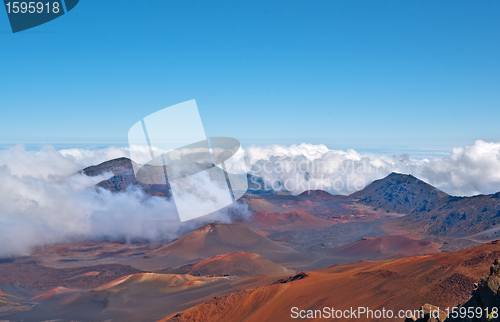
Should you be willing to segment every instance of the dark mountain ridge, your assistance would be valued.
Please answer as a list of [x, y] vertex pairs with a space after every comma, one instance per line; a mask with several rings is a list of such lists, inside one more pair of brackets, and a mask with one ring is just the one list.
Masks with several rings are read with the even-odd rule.
[[[96, 176], [107, 172], [111, 172], [115, 175], [107, 180], [102, 181], [96, 185], [112, 192], [118, 192], [126, 190], [130, 186], [139, 186], [149, 195], [164, 197], [171, 197], [171, 191], [168, 181], [166, 185], [162, 183], [156, 184], [147, 184], [139, 182], [136, 178], [133, 167], [133, 161], [127, 158], [124, 157], [104, 162], [98, 165], [88, 167], [82, 170], [83, 173], [89, 176]], [[156, 167], [146, 166], [148, 171], [155, 172], [159, 171], [163, 172], [163, 167]]]
[[492, 228], [500, 223], [500, 193], [488, 195], [480, 195], [469, 197], [461, 197], [451, 196], [440, 190], [410, 175], [391, 173], [388, 177], [375, 181], [364, 189], [350, 195], [362, 203], [388, 211], [401, 213], [408, 215], [398, 220], [403, 224], [422, 233], [441, 236], [458, 237], [468, 236]]
[[375, 181], [363, 189], [352, 194], [350, 196], [368, 205], [381, 208], [385, 210], [406, 214], [410, 213], [415, 210], [422, 211], [441, 203], [449, 197], [449, 195], [433, 186], [410, 175], [401, 174], [393, 172], [386, 177]]
[[[134, 174], [133, 161], [125, 157], [122, 157], [104, 162], [98, 165], [90, 166], [82, 170], [83, 173], [89, 176], [96, 176], [106, 172], [111, 172], [115, 175], [107, 180], [101, 182], [96, 186], [98, 186], [113, 192], [125, 191], [130, 186], [139, 186], [147, 193], [151, 195], [165, 197], [171, 197], [171, 192], [168, 180], [166, 178], [167, 185], [162, 183], [154, 184], [146, 184], [139, 182]], [[285, 195], [290, 193], [285, 191], [265, 190], [266, 187], [262, 179], [253, 175], [249, 174], [247, 175], [248, 185], [248, 191], [255, 194], [278, 194]], [[156, 167], [147, 165], [144, 167], [147, 173], [163, 174], [163, 167]]]

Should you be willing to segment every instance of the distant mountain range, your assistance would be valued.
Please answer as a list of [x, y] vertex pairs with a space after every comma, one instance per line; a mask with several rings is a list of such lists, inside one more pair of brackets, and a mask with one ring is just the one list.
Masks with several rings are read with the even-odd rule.
[[[392, 173], [386, 177], [375, 181], [363, 189], [348, 196], [349, 199], [353, 199], [360, 203], [390, 212], [395, 212], [408, 215], [400, 219], [400, 223], [421, 233], [440, 236], [461, 237], [472, 235], [486, 230], [495, 229], [500, 222], [500, 193], [467, 197], [454, 197], [411, 175]], [[90, 176], [95, 176], [110, 170], [115, 176], [107, 180], [101, 182], [97, 185], [114, 192], [122, 191], [131, 185], [138, 185], [147, 193], [151, 195], [170, 197], [170, 186], [161, 184], [145, 184], [138, 182], [134, 175], [132, 161], [125, 157], [105, 162], [99, 165], [86, 168], [82, 172]], [[319, 200], [338, 200], [341, 196], [333, 196], [324, 191], [307, 191], [296, 197], [302, 202]], [[264, 195], [277, 195], [272, 191], [258, 190], [262, 179], [249, 175], [249, 193]], [[151, 167], [150, 171], [157, 171]]]

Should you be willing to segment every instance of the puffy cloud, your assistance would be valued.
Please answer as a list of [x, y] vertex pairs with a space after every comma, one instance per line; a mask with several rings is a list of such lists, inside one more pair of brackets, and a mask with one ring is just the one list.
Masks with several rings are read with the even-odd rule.
[[[295, 194], [308, 189], [323, 189], [336, 194], [349, 194], [394, 171], [413, 175], [453, 195], [465, 196], [494, 193], [500, 191], [500, 143], [491, 143], [478, 140], [473, 145], [453, 148], [448, 155], [425, 159], [416, 159], [407, 154], [393, 156], [370, 154], [363, 154], [351, 149], [346, 151], [329, 149], [324, 145], [301, 144], [288, 146], [274, 145], [265, 147], [251, 146], [244, 150], [247, 166], [251, 173], [262, 177], [269, 187], [283, 185]], [[56, 151], [49, 146], [37, 152], [25, 152], [20, 156], [20, 151], [9, 151], [12, 157], [21, 157], [27, 159], [39, 158], [40, 165], [36, 167], [27, 166], [35, 171], [40, 171], [39, 175], [47, 175], [54, 171], [53, 175], [67, 174], [80, 168], [100, 163], [118, 157], [130, 157], [129, 148], [111, 147], [100, 150], [69, 149]], [[136, 155], [144, 154], [144, 158], [149, 158], [149, 151], [140, 151]]]
[[464, 147], [459, 147], [452, 149], [449, 157], [410, 163], [401, 169], [409, 172], [422, 179], [453, 195], [467, 196], [479, 194], [488, 194], [500, 191], [500, 143], [490, 143], [479, 140], [473, 145]]
[[237, 205], [185, 223], [180, 223], [174, 202], [163, 198], [146, 196], [144, 192], [138, 188], [130, 187], [126, 192], [114, 193], [94, 186], [99, 182], [110, 178], [113, 173], [105, 173], [95, 177], [89, 177], [80, 173], [82, 167], [125, 155], [126, 149], [110, 148], [98, 151], [72, 150], [57, 151], [50, 147], [45, 147], [39, 151], [26, 151], [21, 145], [8, 150], [0, 151], [0, 229], [0, 257], [28, 254], [35, 246], [51, 244], [79, 238], [146, 239], [159, 241], [177, 238], [191, 230], [213, 221], [230, 222], [228, 212], [238, 212], [244, 215], [247, 210], [244, 205]]
[[479, 140], [474, 145], [452, 149], [449, 156], [422, 160], [414, 159], [409, 155], [389, 156], [370, 154], [361, 154], [353, 150], [331, 150], [322, 145], [301, 144], [288, 147], [277, 145], [266, 147], [252, 146], [246, 149], [246, 159], [252, 174], [262, 177], [267, 188], [284, 189], [291, 191], [296, 194], [309, 189], [323, 189], [335, 194], [349, 194], [361, 189], [375, 180], [382, 178], [393, 172], [411, 174], [453, 195], [468, 196], [478, 194], [486, 194], [500, 191], [500, 143], [489, 143]]

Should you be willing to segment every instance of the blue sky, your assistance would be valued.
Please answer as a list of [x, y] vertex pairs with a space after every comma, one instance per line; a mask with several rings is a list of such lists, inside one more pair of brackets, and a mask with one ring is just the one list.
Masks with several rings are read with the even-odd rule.
[[137, 1], [116, 0], [96, 1], [82, 0], [71, 12], [51, 22], [25, 32], [11, 34], [6, 12], [0, 11], [0, 89], [0, 143], [126, 144], [128, 130], [139, 119], [165, 107], [196, 98], [207, 136], [233, 136], [246, 145], [309, 143], [324, 144], [331, 148], [370, 150], [431, 148], [438, 149], [470, 144], [477, 140], [500, 141], [500, 36], [498, 23], [500, 2], [496, 1], [233, 1], [175, 1], [159, 0]]

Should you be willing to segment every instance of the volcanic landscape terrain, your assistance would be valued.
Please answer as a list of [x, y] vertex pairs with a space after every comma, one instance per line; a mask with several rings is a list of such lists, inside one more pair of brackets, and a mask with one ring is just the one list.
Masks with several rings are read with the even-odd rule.
[[[290, 305], [318, 308], [325, 306], [345, 307], [363, 305], [375, 308], [387, 307], [416, 309], [425, 302], [443, 306], [451, 306], [466, 300], [473, 287], [496, 257], [500, 257], [500, 244], [495, 243], [500, 215], [500, 194], [465, 197], [453, 197], [410, 175], [393, 173], [348, 196], [332, 195], [325, 191], [306, 191], [296, 196], [281, 192], [250, 190], [238, 202], [249, 210], [243, 214], [231, 213], [231, 222], [207, 222], [202, 220], [181, 227], [182, 237], [172, 240], [78, 240], [36, 248], [29, 256], [0, 259], [0, 321], [156, 321], [164, 319], [170, 321], [285, 321], [290, 318]], [[131, 160], [121, 158], [81, 170], [89, 177], [112, 171], [113, 177], [98, 184], [96, 188], [119, 193], [131, 185], [137, 185], [151, 196], [166, 198], [170, 196], [169, 187], [155, 184], [141, 186], [134, 177]]]

